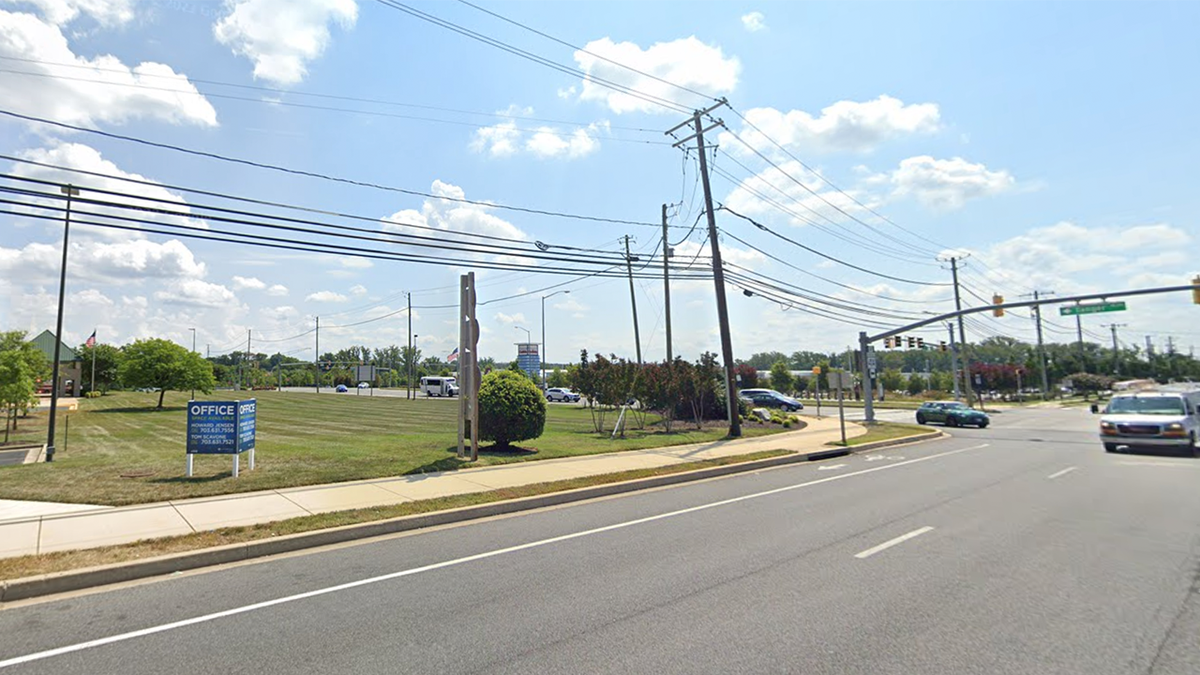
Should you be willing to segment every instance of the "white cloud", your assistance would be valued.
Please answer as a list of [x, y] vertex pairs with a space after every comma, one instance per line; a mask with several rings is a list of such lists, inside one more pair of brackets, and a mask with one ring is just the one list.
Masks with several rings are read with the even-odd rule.
[[[880, 205], [878, 198], [860, 189], [848, 188], [843, 192], [833, 190], [805, 167], [793, 160], [779, 164], [779, 169], [770, 166], [757, 174], [744, 180], [728, 194], [723, 203], [731, 210], [745, 216], [771, 219], [786, 217], [790, 224], [799, 227], [815, 223], [827, 225], [830, 221], [839, 222], [847, 219], [846, 214], [858, 215], [866, 212], [864, 205], [874, 208]], [[776, 204], [786, 208], [787, 212], [782, 211]]]
[[[205, 264], [196, 261], [192, 253], [182, 242], [175, 240], [159, 243], [146, 240], [133, 240], [125, 242], [107, 243], [91, 241], [73, 242], [68, 253], [69, 281], [120, 283], [132, 283], [150, 279], [195, 279], [205, 276]], [[27, 284], [47, 284], [56, 282], [61, 262], [61, 245], [52, 245], [34, 242], [20, 249], [0, 248], [0, 276], [9, 279], [18, 279]]]
[[288, 295], [288, 288], [285, 286], [280, 284], [276, 284], [269, 287], [266, 291], [267, 295], [276, 297]]
[[741, 22], [746, 31], [753, 32], [757, 32], [766, 28], [765, 17], [761, 12], [755, 11], [741, 16]]
[[[483, 234], [521, 240], [527, 239], [526, 234], [510, 223], [488, 212], [488, 207], [479, 205], [433, 198], [425, 200], [420, 211], [409, 209], [399, 211], [386, 218], [385, 229], [400, 232], [409, 231], [405, 224], [432, 227], [449, 232]], [[432, 185], [431, 192], [438, 197], [460, 200], [466, 198], [463, 188], [436, 179]]]
[[306, 296], [306, 301], [315, 302], [344, 302], [348, 300], [347, 296], [331, 291], [319, 291]]
[[0, 98], [7, 108], [26, 114], [84, 126], [95, 126], [102, 123], [122, 123], [136, 119], [154, 119], [177, 124], [217, 126], [216, 110], [185, 76], [160, 63], [144, 62], [130, 68], [114, 56], [103, 55], [88, 59], [77, 56], [71, 49], [60, 27], [44, 22], [32, 14], [0, 11], [0, 56], [22, 59], [16, 69], [35, 74], [0, 73]]
[[364, 286], [360, 285], [356, 285], [350, 288], [350, 293], [354, 295], [359, 296], [366, 294], [367, 290]]
[[[123, 171], [113, 163], [103, 158], [99, 152], [87, 145], [52, 141], [47, 147], [16, 152], [17, 156], [34, 162], [104, 174], [112, 177], [87, 176], [86, 184], [93, 189], [124, 193], [129, 196], [82, 192], [82, 197], [141, 207], [151, 206], [190, 214], [190, 210], [184, 199], [162, 187], [129, 182], [118, 178], [153, 183], [139, 174]], [[13, 174], [59, 183], [66, 183], [79, 180], [79, 175], [72, 172], [29, 164], [14, 163], [11, 170]], [[76, 209], [80, 220], [98, 220], [94, 214], [129, 216], [129, 210], [90, 204], [77, 204]], [[84, 226], [77, 231], [84, 236], [101, 236], [113, 239], [126, 240], [144, 236], [134, 231]], [[144, 212], [137, 217], [165, 224], [205, 227], [203, 223], [190, 218]], [[62, 206], [59, 199], [36, 199], [39, 204]], [[24, 209], [28, 213], [45, 213], [40, 209]]]
[[262, 290], [266, 288], [265, 282], [253, 277], [244, 277], [235, 275], [232, 278], [234, 288], [238, 290], [247, 289]]
[[971, 163], [959, 157], [943, 160], [924, 155], [902, 160], [898, 168], [885, 178], [893, 187], [892, 196], [897, 197], [912, 196], [927, 207], [942, 211], [960, 208], [970, 199], [993, 196], [1013, 190], [1017, 184], [1016, 179], [1007, 170], [991, 171], [984, 164]]
[[[586, 156], [599, 149], [598, 133], [609, 131], [610, 125], [606, 122], [594, 123], [585, 128], [566, 131], [547, 126], [541, 126], [533, 130], [518, 129], [515, 119], [509, 119], [493, 125], [476, 130], [470, 146], [471, 150], [498, 158], [514, 156], [523, 151], [540, 158], [563, 157], [573, 159]], [[513, 117], [528, 117], [534, 114], [533, 108], [522, 108], [512, 105], [507, 109], [497, 114]]]
[[330, 24], [337, 23], [344, 29], [352, 28], [357, 20], [358, 8], [355, 0], [225, 0], [229, 13], [214, 24], [213, 31], [217, 41], [231, 48], [234, 53], [249, 58], [254, 64], [254, 78], [289, 85], [299, 83], [307, 75], [307, 64], [322, 55], [330, 40]]
[[[940, 127], [940, 113], [936, 103], [908, 104], [893, 97], [883, 95], [876, 99], [863, 102], [843, 100], [824, 108], [818, 118], [802, 110], [792, 110], [785, 113], [774, 108], [752, 108], [745, 113], [745, 118], [763, 133], [746, 124], [737, 135], [753, 147], [765, 153], [779, 152], [766, 138], [772, 139], [789, 150], [807, 153], [822, 152], [870, 152], [883, 143], [903, 136], [936, 132]], [[741, 155], [751, 154], [747, 148], [726, 131], [719, 135], [721, 146]]]
[[[724, 262], [737, 264], [744, 266], [762, 263], [766, 261], [765, 256], [757, 251], [739, 248], [722, 243], [721, 248], [721, 255]], [[706, 242], [702, 248], [699, 242], [688, 241], [682, 243], [674, 248], [674, 257], [677, 263], [684, 262], [689, 262], [695, 258], [711, 256], [711, 248]], [[697, 264], [709, 265], [705, 262]]]
[[496, 321], [506, 324], [524, 323], [526, 320], [523, 314], [519, 312], [511, 315], [503, 313], [497, 313], [494, 317]]
[[110, 26], [126, 24], [136, 16], [134, 10], [137, 0], [0, 0], [1, 4], [35, 6], [47, 22], [57, 25], [63, 25], [71, 22], [82, 14], [86, 14], [103, 26]]
[[594, 129], [594, 125], [586, 129], [578, 129], [566, 136], [549, 127], [541, 127], [531, 135], [526, 144], [526, 148], [534, 155], [544, 158], [564, 156], [570, 158], [577, 158], [589, 155], [599, 148], [599, 142], [589, 133]]
[[616, 43], [607, 37], [589, 42], [583, 50], [574, 53], [576, 64], [589, 76], [582, 81], [580, 100], [603, 102], [615, 114], [631, 112], [679, 113], [661, 105], [596, 83], [592, 78], [603, 79], [651, 96], [691, 106], [701, 102], [697, 97], [665, 82], [701, 91], [708, 95], [731, 92], [737, 86], [741, 65], [736, 57], [726, 58], [719, 47], [707, 45], [694, 36], [669, 42], [656, 43], [645, 50], [633, 42]]
[[154, 298], [162, 303], [214, 308], [226, 307], [236, 303], [237, 299], [233, 292], [221, 285], [207, 282], [197, 279], [183, 279], [168, 284], [166, 288], [154, 293]]
[[367, 269], [373, 267], [373, 263], [370, 259], [352, 256], [338, 257], [339, 263], [344, 267], [354, 269]]
[[571, 313], [572, 318], [581, 319], [586, 317], [589, 307], [580, 302], [576, 299], [568, 296], [564, 301], [557, 302], [552, 305], [554, 309]]

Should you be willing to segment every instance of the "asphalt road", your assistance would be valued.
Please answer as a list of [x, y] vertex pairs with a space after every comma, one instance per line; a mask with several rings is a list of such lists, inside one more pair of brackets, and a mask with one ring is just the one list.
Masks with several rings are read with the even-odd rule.
[[763, 673], [1156, 673], [1200, 673], [1200, 460], [1163, 456], [1103, 453], [1094, 433], [1095, 418], [1082, 411], [1030, 410], [999, 413], [989, 429], [955, 429], [951, 439], [556, 508], [40, 602], [15, 604], [0, 611], [0, 672], [43, 673]]
[[22, 464], [28, 453], [28, 449], [20, 449], [22, 450], [4, 451], [0, 451], [0, 466]]

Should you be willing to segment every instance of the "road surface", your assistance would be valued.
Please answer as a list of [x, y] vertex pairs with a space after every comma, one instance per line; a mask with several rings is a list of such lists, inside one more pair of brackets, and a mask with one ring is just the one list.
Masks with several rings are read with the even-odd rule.
[[1046, 410], [1001, 412], [988, 429], [953, 429], [954, 438], [583, 503], [5, 608], [0, 613], [0, 673], [658, 673], [971, 673], [1192, 674], [1200, 672], [1200, 459], [1102, 452], [1087, 411]]

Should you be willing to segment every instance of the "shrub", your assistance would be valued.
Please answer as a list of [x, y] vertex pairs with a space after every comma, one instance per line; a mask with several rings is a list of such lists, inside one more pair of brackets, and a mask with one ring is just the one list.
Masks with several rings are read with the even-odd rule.
[[522, 373], [505, 370], [496, 370], [482, 378], [479, 393], [479, 433], [481, 439], [493, 441], [499, 448], [508, 448], [512, 442], [536, 438], [543, 434], [546, 415], [546, 403], [543, 396], [535, 384]]

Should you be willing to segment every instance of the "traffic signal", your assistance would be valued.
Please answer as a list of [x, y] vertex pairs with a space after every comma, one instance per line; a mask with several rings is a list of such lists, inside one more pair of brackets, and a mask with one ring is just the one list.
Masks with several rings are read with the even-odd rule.
[[915, 348], [916, 344], [916, 338], [912, 337], [908, 337], [907, 340], [908, 348], [911, 349]]
[[947, 351], [947, 344], [945, 341], [941, 341], [938, 347], [939, 351], [943, 352]]
[[[993, 305], [1000, 305], [1004, 304], [1004, 296], [997, 294], [993, 294]], [[1004, 309], [998, 307], [993, 310], [993, 316], [998, 317], [1003, 317], [1005, 313]]]
[[1200, 304], [1200, 275], [1198, 275], [1192, 279], [1193, 287], [1193, 300], [1194, 304]]
[[925, 348], [924, 341], [922, 337], [918, 337], [917, 340], [917, 346], [918, 348], [923, 350]]

